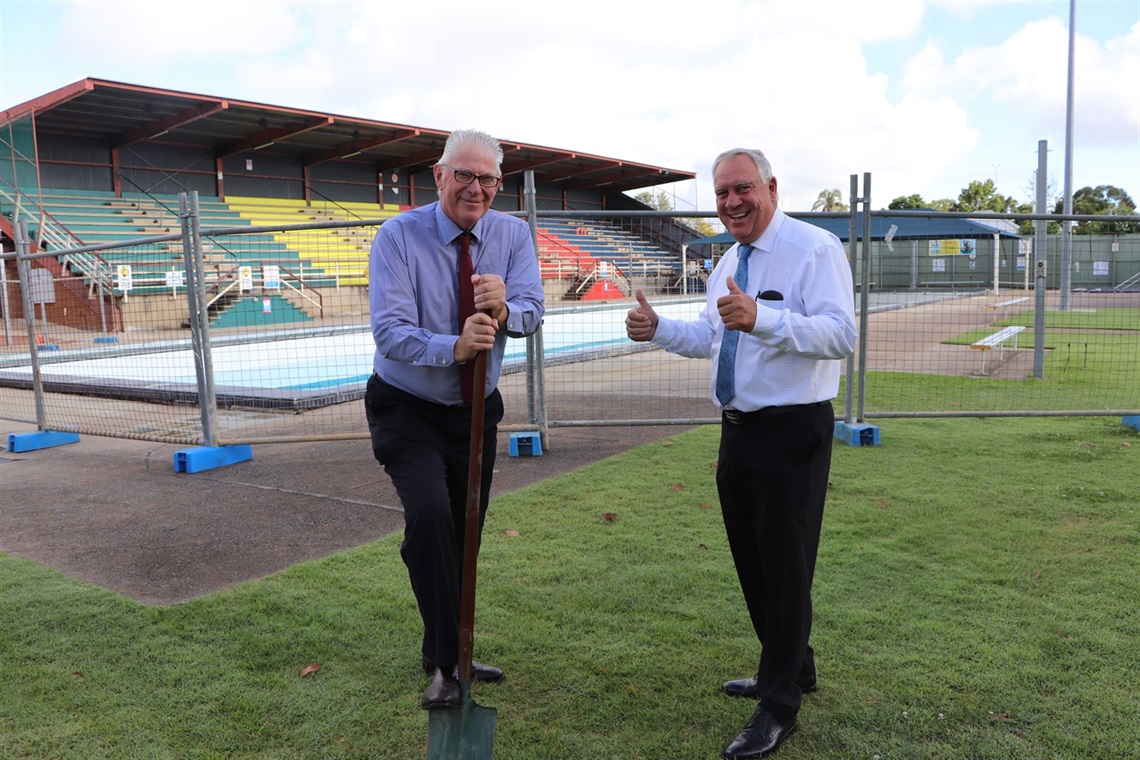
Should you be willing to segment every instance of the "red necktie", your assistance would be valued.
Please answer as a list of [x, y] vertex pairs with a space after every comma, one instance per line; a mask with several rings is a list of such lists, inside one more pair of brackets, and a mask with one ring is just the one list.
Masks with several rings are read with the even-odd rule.
[[[475, 314], [474, 287], [471, 280], [474, 271], [470, 253], [470, 246], [471, 234], [465, 231], [459, 236], [460, 246], [458, 261], [458, 313], [459, 329], [460, 335], [468, 318]], [[475, 361], [469, 361], [460, 366], [461, 374], [461, 394], [464, 405], [472, 406]]]

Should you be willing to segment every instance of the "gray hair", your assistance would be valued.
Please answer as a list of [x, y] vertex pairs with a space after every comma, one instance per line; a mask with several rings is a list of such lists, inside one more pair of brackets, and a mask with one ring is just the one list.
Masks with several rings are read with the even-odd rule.
[[462, 146], [468, 145], [487, 149], [494, 153], [496, 169], [500, 171], [504, 155], [501, 145], [497, 139], [481, 131], [470, 129], [460, 129], [452, 132], [447, 139], [442, 156], [438, 163], [448, 163], [454, 152]]
[[762, 182], [766, 184], [772, 180], [773, 174], [771, 166], [768, 160], [760, 150], [756, 149], [735, 148], [726, 151], [717, 156], [712, 165], [712, 172], [714, 175], [720, 163], [727, 159], [737, 155], [745, 155], [752, 159], [756, 166], [760, 174]]

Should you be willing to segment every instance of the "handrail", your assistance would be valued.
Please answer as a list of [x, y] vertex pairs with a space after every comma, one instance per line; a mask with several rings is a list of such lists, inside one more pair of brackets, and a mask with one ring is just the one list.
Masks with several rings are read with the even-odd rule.
[[1140, 271], [1117, 285], [1113, 289], [1113, 291], [1122, 291], [1140, 283]]
[[[631, 287], [629, 282], [615, 265], [610, 262], [603, 261], [596, 264], [576, 284], [571, 292], [580, 295], [587, 286], [596, 280], [608, 279], [616, 284], [623, 295], [630, 295]], [[604, 274], [601, 272], [604, 264], [607, 270]]]
[[[324, 317], [323, 296], [319, 290], [305, 282], [303, 278], [287, 268], [278, 264], [279, 275], [296, 282], [297, 284], [283, 279], [281, 284], [302, 299], [315, 307], [321, 317]], [[208, 299], [205, 308], [210, 309], [240, 285], [240, 278], [234, 275], [241, 268], [236, 265], [227, 270], [219, 273], [215, 281], [206, 291], [210, 292], [217, 288], [217, 293]], [[266, 264], [263, 260], [259, 268], [263, 269]], [[264, 277], [261, 284], [264, 292]], [[312, 294], [305, 292], [310, 290]]]
[[[85, 244], [52, 215], [42, 204], [34, 201], [31, 196], [16, 189], [14, 193], [0, 186], [0, 196], [13, 205], [13, 219], [18, 219], [22, 213], [36, 221], [37, 227], [36, 238], [36, 248], [42, 251], [46, 241], [54, 250], [66, 250], [83, 248]], [[61, 266], [72, 269], [89, 282], [89, 293], [94, 293], [96, 289], [110, 290], [113, 282], [113, 271], [109, 263], [99, 254], [89, 251], [65, 254], [60, 261]], [[23, 198], [28, 198], [32, 203], [25, 203]]]
[[[282, 266], [279, 271], [298, 282], [300, 287], [289, 282], [283, 280], [282, 283], [301, 298], [316, 306], [321, 317], [324, 317], [323, 302], [323, 297], [319, 290], [306, 283], [303, 279]], [[314, 295], [310, 296], [305, 291], [305, 289], [311, 290]]]

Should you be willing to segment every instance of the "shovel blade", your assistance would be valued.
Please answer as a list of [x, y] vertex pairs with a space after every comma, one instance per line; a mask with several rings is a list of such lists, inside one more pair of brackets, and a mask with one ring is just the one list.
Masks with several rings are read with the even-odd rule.
[[459, 681], [463, 699], [460, 708], [433, 710], [429, 712], [427, 760], [491, 760], [496, 719], [496, 709], [478, 706], [470, 696], [470, 681]]

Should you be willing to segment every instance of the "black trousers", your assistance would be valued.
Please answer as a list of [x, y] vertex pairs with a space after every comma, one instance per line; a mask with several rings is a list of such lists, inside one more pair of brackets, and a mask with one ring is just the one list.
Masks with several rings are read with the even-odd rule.
[[[365, 403], [374, 456], [384, 467], [396, 489], [404, 510], [405, 532], [401, 552], [423, 622], [422, 653], [444, 669], [459, 663], [459, 615], [471, 425], [470, 407], [438, 405], [393, 387], [374, 375], [367, 383]], [[488, 503], [495, 460], [497, 426], [503, 415], [503, 400], [497, 389], [486, 398], [480, 497], [480, 534]]]
[[762, 647], [757, 674], [761, 702], [783, 720], [798, 712], [803, 695], [795, 680], [799, 673], [815, 673], [814, 656], [809, 644], [812, 621], [811, 588], [816, 564], [832, 450], [834, 414], [830, 401], [807, 407], [787, 407], [774, 414], [755, 413], [741, 417], [738, 425], [724, 420], [716, 479], [727, 536], [751, 621]]

